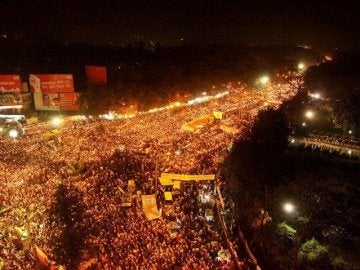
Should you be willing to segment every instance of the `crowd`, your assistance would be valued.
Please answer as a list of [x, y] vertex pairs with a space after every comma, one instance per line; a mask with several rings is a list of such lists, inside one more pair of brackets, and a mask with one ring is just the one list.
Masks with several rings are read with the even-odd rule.
[[[279, 106], [272, 100], [277, 96], [276, 89], [268, 89], [261, 92], [249, 92], [244, 87], [232, 90], [229, 95], [206, 103], [153, 113], [138, 115], [134, 118], [110, 121], [92, 118], [80, 121], [65, 121], [56, 137], [44, 139], [43, 133], [35, 134], [16, 139], [0, 137], [0, 206], [7, 206], [11, 209], [0, 214], [0, 264], [6, 265], [6, 269], [34, 269], [37, 261], [30, 247], [36, 243], [52, 261], [69, 266], [76, 264], [95, 258], [92, 269], [234, 269], [232, 261], [219, 261], [218, 252], [226, 248], [223, 237], [206, 223], [202, 209], [196, 204], [199, 190], [190, 186], [183, 186], [174, 198], [174, 213], [171, 217], [148, 221], [142, 211], [139, 194], [133, 193], [131, 207], [120, 207], [123, 193], [127, 188], [128, 180], [135, 179], [137, 190], [144, 194], [158, 194], [158, 208], [164, 207], [161, 197], [163, 190], [157, 180], [161, 172], [200, 174], [216, 173], [218, 164], [222, 162], [236, 137], [242, 136], [249, 127], [259, 111], [269, 106]], [[218, 120], [193, 133], [180, 129], [183, 124], [204, 115], [212, 114], [214, 110], [224, 112], [224, 120]], [[237, 129], [237, 134], [227, 133], [219, 128], [220, 121]], [[76, 238], [78, 250], [67, 246], [64, 237]], [[178, 223], [180, 228], [175, 231], [167, 225], [172, 221]], [[282, 98], [290, 98], [294, 93], [282, 94]]]
[[324, 152], [340, 154], [345, 155], [349, 155], [353, 157], [360, 157], [360, 143], [358, 139], [352, 138], [342, 138], [324, 135], [313, 134], [309, 134], [309, 136], [305, 138], [300, 139], [299, 142], [302, 146], [315, 151], [324, 151]]

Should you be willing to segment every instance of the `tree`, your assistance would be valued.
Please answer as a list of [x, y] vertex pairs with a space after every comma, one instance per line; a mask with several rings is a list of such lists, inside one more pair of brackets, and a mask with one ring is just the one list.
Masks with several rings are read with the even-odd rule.
[[231, 153], [224, 162], [222, 169], [222, 175], [227, 182], [231, 193], [237, 207], [235, 214], [245, 231], [252, 231], [254, 221], [265, 206], [266, 194], [267, 190], [276, 187], [279, 182], [279, 174], [282, 161], [282, 156], [287, 144], [289, 128], [284, 114], [282, 111], [270, 109], [270, 110], [260, 112], [257, 120], [254, 124], [248, 138], [234, 143]]

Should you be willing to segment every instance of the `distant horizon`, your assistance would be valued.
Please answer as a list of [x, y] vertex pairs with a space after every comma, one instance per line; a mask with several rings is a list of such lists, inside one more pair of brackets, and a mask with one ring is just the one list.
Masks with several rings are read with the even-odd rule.
[[329, 52], [336, 49], [343, 50], [349, 50], [359, 48], [360, 44], [360, 21], [357, 14], [360, 9], [360, 1], [288, 1], [282, 0], [274, 1], [230, 1], [226, 2], [218, 1], [159, 1], [155, 2], [135, 0], [130, 2], [126, 1], [70, 1], [52, 2], [46, 5], [40, 1], [31, 0], [18, 3], [11, 1], [1, 1], [0, 6], [2, 13], [0, 20], [0, 33], [17, 34], [33, 39], [45, 37], [54, 37], [65, 42], [88, 42], [104, 44], [111, 43], [119, 44], [128, 43], [136, 43], [142, 40], [147, 44], [159, 42], [163, 44], [175, 45], [184, 42], [190, 42], [198, 44], [212, 44], [216, 43], [231, 44], [237, 43], [266, 45], [275, 44], [299, 44], [309, 46], [320, 52]]

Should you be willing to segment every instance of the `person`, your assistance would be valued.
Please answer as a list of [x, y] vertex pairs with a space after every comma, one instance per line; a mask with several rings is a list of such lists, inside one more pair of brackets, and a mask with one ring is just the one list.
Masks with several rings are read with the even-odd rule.
[[50, 107], [51, 105], [50, 98], [48, 94], [42, 94], [43, 104], [43, 106]]

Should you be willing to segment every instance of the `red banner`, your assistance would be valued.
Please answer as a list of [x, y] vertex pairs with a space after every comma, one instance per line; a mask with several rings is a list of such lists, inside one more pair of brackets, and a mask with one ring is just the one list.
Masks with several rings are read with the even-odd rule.
[[73, 74], [31, 74], [29, 77], [30, 87], [31, 93], [57, 93], [61, 92], [63, 93], [74, 92], [73, 78]]
[[106, 67], [98, 66], [85, 66], [87, 79], [90, 83], [99, 85], [103, 85], [107, 83], [107, 71]]
[[79, 93], [72, 92], [74, 93], [59, 93], [60, 103], [60, 110], [62, 111], [66, 111], [79, 110], [80, 106], [79, 105]]
[[18, 75], [0, 75], [0, 93], [13, 92], [21, 92], [21, 83], [20, 76]]

